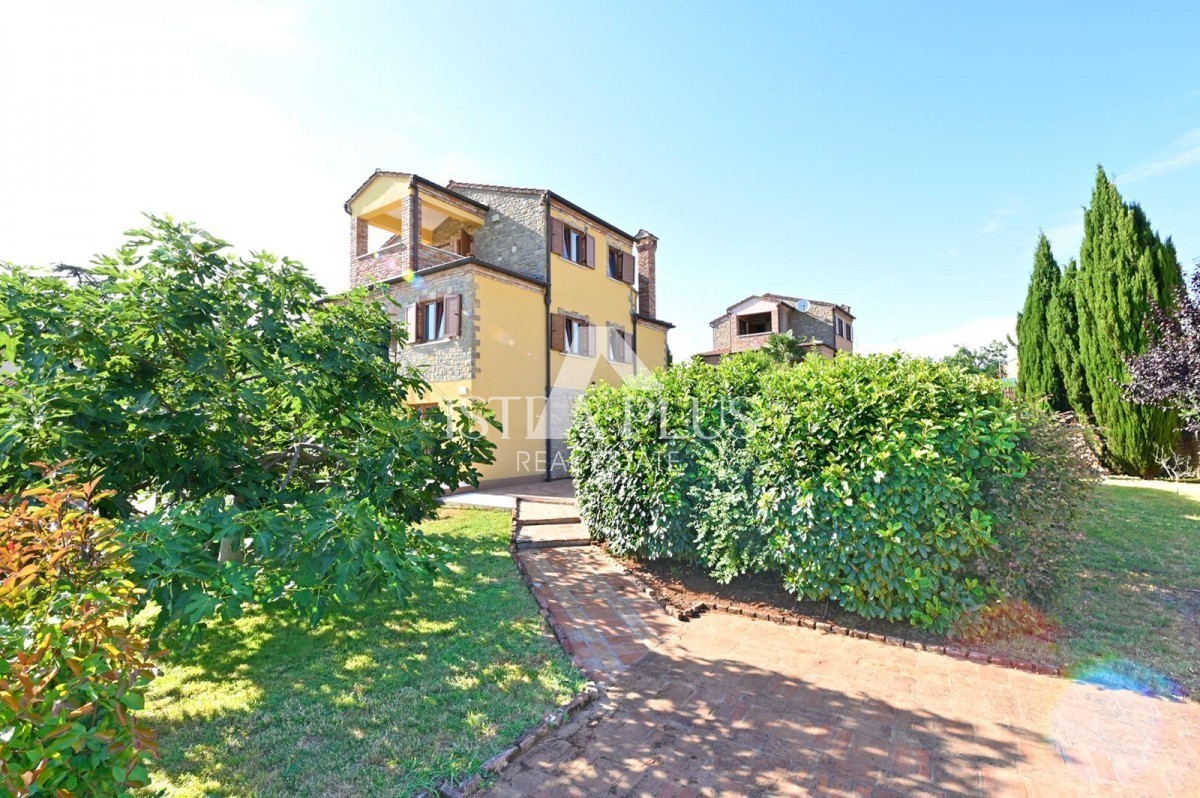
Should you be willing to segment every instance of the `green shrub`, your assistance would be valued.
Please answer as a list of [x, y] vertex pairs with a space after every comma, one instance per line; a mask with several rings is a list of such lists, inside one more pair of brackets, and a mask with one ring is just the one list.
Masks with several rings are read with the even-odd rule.
[[1086, 431], [1068, 423], [1039, 404], [1018, 408], [1025, 430], [1019, 447], [1031, 456], [1032, 467], [1028, 477], [1007, 485], [987, 486], [985, 501], [994, 518], [996, 547], [987, 552], [977, 568], [1003, 595], [1044, 604], [1062, 584], [1064, 576], [1072, 572], [1082, 535], [1078, 525], [1079, 517], [1098, 477], [1086, 438]]
[[[997, 567], [999, 545], [1016, 552], [1029, 540], [1030, 521], [998, 506], [998, 499], [1019, 486], [1021, 499], [1032, 507], [1040, 495], [1029, 478], [1038, 453], [1028, 447], [1030, 418], [1003, 396], [1000, 384], [941, 365], [897, 356], [811, 358], [795, 367], [775, 368], [761, 358], [738, 356], [713, 367], [697, 364], [675, 367], [620, 387], [594, 386], [583, 398], [571, 434], [572, 466], [581, 513], [592, 532], [618, 554], [693, 562], [724, 582], [744, 573], [777, 572], [789, 590], [805, 599], [830, 600], [863, 616], [905, 621], [942, 632], [964, 611], [981, 605], [993, 588], [1016, 585], [1021, 557], [1009, 572]], [[997, 517], [1005, 520], [1004, 538], [998, 538]]]
[[127, 580], [132, 568], [114, 536], [114, 526], [84, 508], [93, 499], [90, 488], [52, 493], [48, 488], [30, 492], [13, 506], [0, 509], [0, 679], [0, 787], [13, 795], [118, 796], [149, 781], [142, 757], [155, 749], [151, 733], [135, 719], [134, 712], [143, 706], [143, 691], [155, 674], [144, 639], [128, 626], [128, 615], [137, 605], [137, 589]]

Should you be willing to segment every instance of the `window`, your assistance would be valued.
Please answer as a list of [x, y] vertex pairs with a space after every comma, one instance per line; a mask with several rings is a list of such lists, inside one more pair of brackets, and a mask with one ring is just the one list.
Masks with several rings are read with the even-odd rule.
[[568, 354], [580, 355], [584, 354], [584, 323], [576, 319], [567, 318], [565, 322], [565, 339], [564, 352]]
[[737, 317], [738, 333], [739, 336], [762, 334], [771, 332], [771, 312], [760, 313], [750, 314]]
[[593, 269], [596, 265], [595, 238], [589, 235], [581, 229], [572, 227], [557, 218], [552, 218], [550, 233], [552, 251], [567, 260]]
[[563, 231], [563, 257], [568, 260], [573, 262], [582, 264], [586, 262], [585, 234], [578, 230], [564, 225]]
[[423, 321], [421, 336], [421, 341], [436, 341], [446, 337], [445, 314], [445, 301], [440, 299], [423, 304]]
[[635, 263], [633, 255], [610, 245], [608, 249], [608, 269], [607, 273], [609, 277], [632, 285], [634, 283]]
[[587, 356], [592, 355], [595, 348], [593, 337], [594, 329], [588, 322], [578, 318], [559, 314], [551, 314], [551, 333], [550, 346], [552, 350], [574, 355]]
[[625, 332], [615, 327], [608, 327], [608, 358], [611, 362], [620, 363], [624, 363], [629, 362], [629, 350], [627, 337]]
[[847, 340], [853, 341], [852, 330], [852, 325], [849, 321], [845, 325], [845, 336]]
[[458, 337], [460, 333], [461, 295], [450, 295], [409, 306], [409, 329], [413, 331], [412, 336], [414, 343], [425, 343]]

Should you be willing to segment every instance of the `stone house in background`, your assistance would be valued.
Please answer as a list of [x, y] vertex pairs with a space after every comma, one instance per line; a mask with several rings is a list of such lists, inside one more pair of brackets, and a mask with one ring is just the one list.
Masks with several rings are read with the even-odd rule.
[[343, 206], [351, 218], [349, 263], [352, 287], [370, 286], [394, 300], [394, 312], [408, 331], [408, 344], [397, 348], [397, 359], [419, 368], [433, 389], [427, 395], [409, 397], [412, 404], [448, 403], [472, 397], [487, 402], [504, 426], [503, 433], [487, 430], [496, 447], [496, 462], [480, 469], [485, 483], [567, 476], [564, 436], [570, 424], [573, 401], [594, 381], [615, 382], [667, 364], [667, 332], [673, 325], [656, 318], [656, 237], [644, 230], [630, 234], [550, 190], [451, 181], [443, 186], [414, 174], [376, 170]]
[[854, 317], [849, 306], [770, 293], [747, 297], [726, 309], [724, 314], [711, 321], [713, 349], [696, 356], [707, 362], [715, 363], [728, 354], [760, 348], [771, 334], [790, 331], [803, 343], [806, 350], [831, 358], [838, 352], [853, 352]]

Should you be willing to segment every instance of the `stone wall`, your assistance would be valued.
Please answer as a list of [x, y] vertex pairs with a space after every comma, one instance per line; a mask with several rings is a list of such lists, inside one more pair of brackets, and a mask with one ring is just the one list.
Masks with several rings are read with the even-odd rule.
[[835, 347], [835, 341], [832, 306], [811, 303], [808, 312], [795, 312], [791, 313], [790, 326], [793, 333], [798, 339], [804, 341], [814, 339], [831, 347]]
[[565, 437], [572, 423], [574, 406], [584, 393], [584, 389], [576, 389], [554, 386], [548, 401], [548, 413], [549, 461], [547, 465], [551, 480], [569, 476], [569, 464], [570, 450]]
[[716, 351], [729, 351], [731, 344], [731, 317], [726, 315], [712, 326], [712, 349]]
[[477, 305], [474, 273], [468, 269], [453, 269], [448, 272], [427, 276], [419, 286], [404, 281], [389, 287], [388, 292], [393, 299], [405, 306], [454, 294], [462, 295], [460, 337], [436, 342], [416, 344], [409, 342], [399, 354], [400, 361], [420, 369], [427, 382], [437, 382], [473, 379], [478, 354]]
[[514, 192], [455, 185], [454, 190], [489, 206], [484, 226], [475, 233], [475, 255], [481, 260], [539, 280], [546, 280], [546, 212], [541, 193], [535, 192]]

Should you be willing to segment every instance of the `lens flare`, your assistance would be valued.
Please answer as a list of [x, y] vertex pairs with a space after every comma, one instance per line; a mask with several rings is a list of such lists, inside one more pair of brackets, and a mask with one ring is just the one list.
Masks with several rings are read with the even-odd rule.
[[1081, 682], [1098, 685], [1109, 689], [1132, 691], [1143, 695], [1184, 699], [1188, 692], [1178, 683], [1167, 676], [1143, 665], [1127, 660], [1114, 657], [1108, 657], [1087, 662], [1071, 668], [1067, 674], [1072, 678]]

